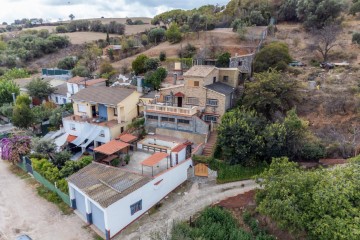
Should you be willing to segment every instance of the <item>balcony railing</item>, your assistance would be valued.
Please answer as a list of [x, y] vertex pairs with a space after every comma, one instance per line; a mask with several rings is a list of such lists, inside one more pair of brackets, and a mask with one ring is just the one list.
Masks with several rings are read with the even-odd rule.
[[154, 104], [150, 104], [146, 105], [146, 111], [155, 111], [160, 112], [177, 114], [188, 115], [193, 115], [197, 113], [197, 107], [195, 106], [187, 108], [185, 107], [180, 107], [166, 106]]

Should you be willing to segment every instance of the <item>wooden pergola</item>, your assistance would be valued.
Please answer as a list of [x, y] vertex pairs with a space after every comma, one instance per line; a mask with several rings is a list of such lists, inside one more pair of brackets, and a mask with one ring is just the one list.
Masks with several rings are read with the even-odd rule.
[[109, 165], [111, 161], [119, 157], [121, 152], [127, 153], [129, 152], [129, 148], [130, 144], [115, 140], [113, 140], [94, 149], [94, 160], [96, 160], [96, 153], [100, 153], [107, 156], [107, 157], [98, 160]]

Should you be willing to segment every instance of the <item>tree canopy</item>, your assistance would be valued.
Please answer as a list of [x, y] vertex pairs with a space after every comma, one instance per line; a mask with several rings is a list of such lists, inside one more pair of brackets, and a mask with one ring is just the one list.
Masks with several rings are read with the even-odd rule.
[[36, 97], [42, 100], [49, 96], [49, 95], [55, 91], [55, 89], [51, 86], [49, 81], [46, 81], [39, 78], [33, 78], [26, 86], [26, 87], [30, 96], [32, 97]]
[[145, 63], [148, 58], [146, 55], [142, 54], [138, 56], [137, 56], [135, 60], [132, 63], [132, 69], [135, 73], [136, 75], [145, 73], [146, 71]]
[[345, 166], [338, 166], [331, 169], [301, 170], [296, 163], [289, 162], [287, 158], [277, 158], [272, 161], [269, 169], [259, 176], [262, 180], [260, 183], [263, 188], [258, 191], [257, 196], [258, 210], [263, 214], [268, 216], [277, 222], [280, 227], [297, 232], [306, 232], [310, 239], [360, 239], [360, 163], [355, 161]]
[[254, 62], [254, 71], [257, 72], [267, 71], [270, 68], [274, 68], [277, 70], [281, 71], [286, 69], [288, 64], [289, 63], [290, 63], [292, 59], [289, 52], [289, 49], [286, 43], [278, 42], [273, 42], [266, 45], [256, 54]]

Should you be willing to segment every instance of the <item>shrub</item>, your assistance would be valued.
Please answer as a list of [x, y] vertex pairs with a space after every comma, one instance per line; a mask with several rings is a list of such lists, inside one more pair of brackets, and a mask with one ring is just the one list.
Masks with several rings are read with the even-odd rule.
[[178, 51], [178, 54], [180, 58], [191, 58], [195, 55], [197, 50], [195, 46], [194, 46], [189, 43], [184, 47], [184, 48]]
[[177, 43], [181, 41], [182, 37], [181, 33], [177, 24], [176, 23], [172, 23], [168, 30], [167, 30], [165, 34], [167, 38], [170, 43]]
[[162, 62], [166, 60], [166, 53], [162, 51], [163, 52], [160, 52], [159, 56], [159, 60]]
[[150, 30], [148, 34], [149, 41], [156, 44], [160, 43], [164, 38], [165, 36], [165, 29], [161, 28], [155, 28], [151, 30]]
[[[359, 44], [360, 46], [360, 33], [356, 32], [358, 33], [354, 33], [352, 36], [352, 42], [355, 43]], [[359, 3], [360, 5], [360, 2]]]
[[257, 72], [261, 72], [266, 71], [270, 68], [274, 68], [280, 71], [285, 70], [287, 67], [288, 63], [290, 63], [292, 59], [290, 55], [288, 45], [284, 43], [278, 42], [273, 42], [268, 44], [263, 48], [259, 51], [259, 53], [255, 56], [254, 67], [254, 71]]
[[132, 68], [136, 75], [145, 73], [146, 72], [145, 63], [148, 58], [146, 55], [142, 54], [141, 53], [132, 63]]
[[58, 67], [60, 69], [70, 70], [74, 68], [76, 64], [76, 59], [75, 61], [74, 57], [66, 57], [64, 58], [58, 62], [57, 68]]

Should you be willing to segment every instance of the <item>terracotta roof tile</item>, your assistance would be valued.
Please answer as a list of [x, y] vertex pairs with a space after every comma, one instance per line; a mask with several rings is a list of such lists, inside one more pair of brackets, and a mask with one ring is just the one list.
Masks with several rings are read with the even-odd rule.
[[175, 153], [179, 152], [185, 148], [186, 148], [186, 145], [184, 144], [179, 144], [181, 145], [177, 145], [173, 150], [172, 148], [172, 152], [176, 152]]
[[71, 142], [75, 140], [77, 137], [78, 136], [71, 135], [69, 134], [67, 138], [67, 142]]
[[137, 137], [131, 134], [123, 134], [125, 135], [120, 135], [119, 138], [122, 142], [130, 143], [138, 139]]
[[169, 156], [168, 154], [163, 152], [158, 152], [160, 153], [156, 153], [151, 156], [143, 161], [143, 162], [140, 163], [145, 166], [151, 166], [149, 167], [153, 166], [165, 158]]
[[94, 149], [94, 151], [99, 152], [104, 154], [109, 155], [113, 154], [131, 145], [129, 145], [129, 144], [115, 140], [113, 140], [100, 146]]
[[98, 83], [105, 82], [108, 80], [104, 78], [99, 78], [97, 79], [92, 79], [84, 81], [79, 83], [79, 85], [83, 85], [90, 86], [94, 85]]
[[86, 79], [87, 78], [83, 77], [76, 76], [72, 78], [67, 81], [69, 83], [79, 84], [80, 83]]

